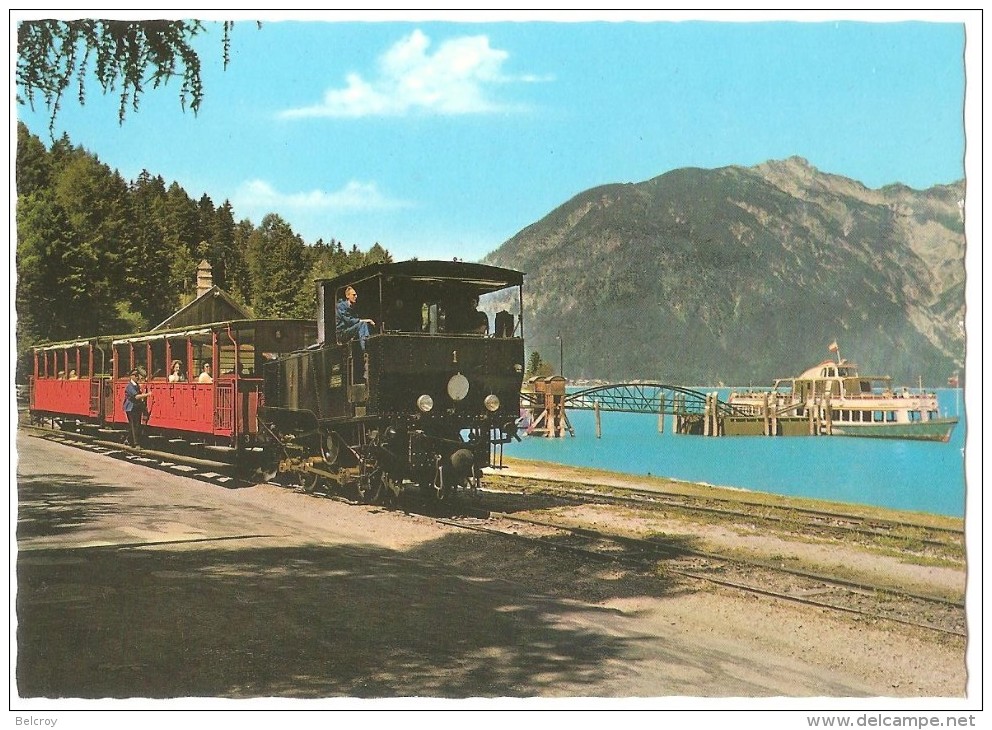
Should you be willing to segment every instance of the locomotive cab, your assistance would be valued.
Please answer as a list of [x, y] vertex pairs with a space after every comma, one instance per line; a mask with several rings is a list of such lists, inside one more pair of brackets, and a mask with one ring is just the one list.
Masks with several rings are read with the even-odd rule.
[[[465, 262], [411, 261], [375, 264], [336, 278], [317, 281], [318, 344], [267, 366], [264, 415], [279, 432], [292, 434], [295, 444], [305, 443], [299, 458], [319, 479], [333, 476], [338, 481], [353, 478], [373, 493], [396, 494], [404, 482], [416, 483], [440, 497], [460, 486], [477, 486], [483, 468], [501, 462], [503, 445], [515, 436], [523, 367], [522, 273], [513, 270]], [[367, 338], [338, 327], [338, 307], [342, 307], [350, 319], [370, 320]], [[352, 304], [345, 297], [349, 287], [356, 293]]]

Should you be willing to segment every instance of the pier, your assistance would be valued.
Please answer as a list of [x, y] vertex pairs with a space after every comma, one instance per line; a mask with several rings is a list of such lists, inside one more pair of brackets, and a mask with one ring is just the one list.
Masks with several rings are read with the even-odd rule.
[[674, 417], [674, 433], [714, 436], [723, 434], [727, 417], [748, 418], [717, 397], [715, 392], [708, 393], [684, 387], [654, 382], [620, 383], [597, 386], [570, 393], [566, 391], [566, 381], [560, 374], [543, 378], [531, 378], [521, 394], [521, 406], [529, 415], [528, 435], [556, 438], [575, 434], [567, 414], [572, 409], [596, 411], [596, 437], [602, 435], [600, 414], [604, 411], [653, 414], [658, 415], [658, 432], [664, 432], [666, 414]]
[[735, 407], [720, 399], [715, 391], [708, 392], [657, 382], [634, 382], [602, 385], [567, 393], [565, 377], [554, 375], [543, 378], [531, 378], [521, 393], [521, 409], [529, 416], [528, 435], [560, 439], [567, 434], [574, 437], [575, 431], [568, 418], [569, 409], [595, 411], [596, 437], [602, 434], [601, 412], [657, 414], [659, 434], [665, 430], [665, 416], [673, 416], [673, 432], [677, 434], [712, 436], [758, 436], [831, 435], [832, 414], [829, 395], [815, 402], [799, 416], [795, 405], [779, 409], [771, 400], [760, 409]]

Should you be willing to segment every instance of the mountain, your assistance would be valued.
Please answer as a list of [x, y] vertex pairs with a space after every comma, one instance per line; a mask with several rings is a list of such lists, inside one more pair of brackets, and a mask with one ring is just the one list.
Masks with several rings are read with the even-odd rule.
[[759, 385], [792, 375], [831, 355], [827, 346], [836, 339], [843, 357], [858, 363], [865, 374], [891, 374], [899, 384], [941, 386], [957, 371], [963, 372], [965, 284], [963, 207], [964, 181], [920, 191], [899, 184], [871, 190], [853, 179], [821, 172], [799, 157], [747, 167], [682, 168], [641, 183], [603, 185], [583, 192], [517, 234], [484, 259], [488, 263], [525, 271], [525, 319], [527, 348], [557, 366], [561, 349], [567, 378], [640, 379], [687, 385]]

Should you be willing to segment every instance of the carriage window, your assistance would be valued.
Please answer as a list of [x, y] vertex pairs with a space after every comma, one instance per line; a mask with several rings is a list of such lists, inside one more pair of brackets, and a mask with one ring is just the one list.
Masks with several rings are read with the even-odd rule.
[[167, 376], [171, 376], [174, 361], [179, 361], [180, 365], [179, 373], [181, 382], [188, 381], [190, 377], [191, 368], [188, 359], [187, 339], [183, 338], [175, 338], [168, 340], [168, 359]]
[[115, 356], [117, 368], [117, 377], [128, 377], [130, 371], [132, 367], [131, 352], [130, 345], [118, 345], [115, 349]]
[[213, 355], [212, 338], [208, 335], [196, 337], [193, 341], [193, 356], [194, 360], [192, 368], [189, 375], [189, 380], [193, 381], [197, 380], [202, 370], [203, 362], [210, 362], [212, 365]]
[[112, 357], [112, 351], [109, 352], [101, 346], [95, 346], [92, 351], [93, 355], [93, 375], [111, 375], [113, 366]]
[[168, 373], [168, 364], [166, 358], [166, 344], [164, 339], [162, 340], [154, 340], [150, 343], [151, 355], [151, 362], [150, 377], [156, 379], [163, 379], [167, 377]]
[[241, 344], [239, 347], [239, 359], [240, 375], [245, 376], [253, 376], [255, 373], [255, 350], [254, 345], [248, 344]]
[[78, 362], [77, 373], [80, 378], [88, 378], [90, 375], [90, 348], [83, 348], [78, 351]]
[[236, 360], [235, 347], [230, 344], [224, 344], [219, 348], [218, 363], [218, 372], [223, 375], [230, 375], [235, 373], [236, 367]]
[[151, 367], [151, 349], [149, 343], [143, 342], [134, 344], [134, 357], [135, 365], [141, 372], [143, 377], [149, 378], [153, 371]]

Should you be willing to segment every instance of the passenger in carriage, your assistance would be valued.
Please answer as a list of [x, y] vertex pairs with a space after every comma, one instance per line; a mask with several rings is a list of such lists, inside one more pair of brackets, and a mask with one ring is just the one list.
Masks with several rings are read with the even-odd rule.
[[213, 383], [212, 370], [212, 365], [210, 361], [204, 361], [202, 365], [202, 370], [196, 382], [203, 383]]
[[167, 380], [171, 383], [181, 382], [185, 382], [186, 378], [182, 372], [182, 364], [180, 360], [174, 360], [172, 363], [170, 373]]
[[70, 369], [68, 377], [69, 380], [77, 380], [80, 378], [79, 377], [75, 369]]

